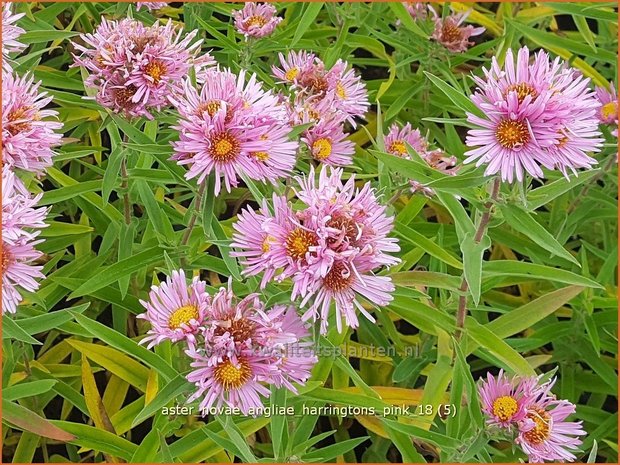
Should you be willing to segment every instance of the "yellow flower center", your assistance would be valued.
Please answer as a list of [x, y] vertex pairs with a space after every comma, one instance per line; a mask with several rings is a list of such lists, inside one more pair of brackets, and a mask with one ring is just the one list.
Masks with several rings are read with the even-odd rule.
[[538, 95], [538, 92], [530, 85], [526, 83], [521, 83], [517, 84], [514, 84], [507, 87], [505, 94], [507, 95], [514, 90], [517, 94], [518, 102], [522, 103], [526, 96], [530, 95], [533, 101]]
[[345, 88], [342, 84], [341, 82], [338, 82], [336, 86], [336, 93], [339, 98], [344, 99], [347, 97]]
[[228, 132], [224, 132], [215, 135], [212, 139], [212, 144], [210, 150], [210, 154], [215, 162], [224, 163], [232, 161], [240, 154], [240, 144], [238, 140]]
[[255, 15], [248, 18], [245, 22], [245, 26], [248, 27], [256, 26], [257, 27], [263, 27], [268, 21], [265, 17], [257, 15]]
[[518, 409], [518, 403], [513, 397], [509, 396], [501, 396], [496, 399], [493, 403], [492, 411], [495, 416], [504, 422], [508, 421], [517, 413]]
[[395, 155], [402, 156], [406, 155], [407, 151], [406, 146], [403, 140], [397, 140], [392, 143], [388, 149], [389, 152]]
[[618, 109], [617, 102], [609, 102], [601, 107], [601, 114], [604, 119], [607, 119], [612, 117], [616, 117], [618, 113]]
[[290, 68], [285, 74], [285, 76], [284, 76], [287, 81], [292, 81], [297, 77], [299, 73], [299, 69], [295, 67], [294, 68]]
[[167, 71], [166, 65], [162, 61], [156, 60], [149, 63], [145, 66], [145, 73], [152, 78], [155, 84], [159, 83], [162, 77]]
[[532, 444], [540, 444], [549, 438], [550, 434], [550, 426], [549, 421], [551, 417], [549, 413], [541, 409], [535, 409], [527, 414], [527, 417], [533, 421], [535, 425], [531, 430], [524, 433], [523, 435], [528, 442]]
[[231, 389], [237, 389], [244, 385], [249, 380], [252, 373], [251, 367], [245, 359], [239, 358], [238, 361], [238, 365], [233, 364], [230, 360], [226, 359], [214, 368], [214, 374], [215, 380], [227, 391]]
[[268, 153], [264, 151], [260, 151], [258, 152], [252, 152], [250, 155], [256, 159], [263, 162], [267, 161], [270, 157]]
[[261, 248], [263, 253], [266, 253], [270, 250], [271, 246], [272, 241], [273, 243], [274, 238], [271, 236], [267, 235], [264, 240]]
[[286, 249], [289, 256], [294, 259], [299, 260], [304, 259], [310, 247], [317, 244], [317, 239], [315, 234], [309, 231], [307, 231], [301, 228], [296, 228], [287, 235], [286, 242]]
[[530, 136], [527, 124], [518, 120], [502, 119], [498, 125], [495, 133], [497, 141], [502, 147], [511, 149], [529, 142]]
[[331, 155], [332, 149], [332, 145], [330, 140], [326, 138], [320, 138], [313, 142], [312, 147], [312, 153], [315, 159], [321, 161], [327, 159]]
[[174, 311], [170, 316], [168, 321], [168, 325], [170, 329], [174, 330], [180, 328], [182, 324], [188, 324], [192, 319], [197, 320], [199, 317], [199, 315], [197, 307], [193, 305], [186, 305]]

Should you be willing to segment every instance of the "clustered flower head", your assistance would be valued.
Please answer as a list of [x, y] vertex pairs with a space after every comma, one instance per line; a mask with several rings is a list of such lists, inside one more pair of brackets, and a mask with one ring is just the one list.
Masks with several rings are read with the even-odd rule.
[[351, 164], [355, 145], [346, 140], [345, 122], [355, 127], [355, 118], [364, 116], [369, 106], [368, 97], [365, 85], [353, 69], [349, 69], [348, 63], [339, 59], [331, 68], [327, 69], [325, 65], [315, 54], [305, 51], [290, 51], [286, 57], [280, 53], [279, 58], [281, 67], [272, 66], [273, 75], [281, 82], [288, 85], [291, 93], [291, 100], [287, 102], [287, 106], [291, 125], [312, 124], [302, 135], [302, 140], [307, 147], [312, 158], [325, 164], [335, 166]]
[[256, 38], [260, 38], [268, 36], [272, 34], [276, 27], [282, 20], [277, 14], [277, 10], [273, 5], [266, 3], [261, 4], [252, 2], [247, 2], [241, 10], [233, 12], [234, 23], [238, 32], [244, 35], [246, 39], [250, 37]]
[[197, 33], [196, 29], [185, 36], [182, 31], [176, 31], [171, 20], [164, 24], [157, 22], [151, 26], [147, 26], [136, 20], [127, 18], [120, 21], [108, 21], [104, 17], [95, 32], [80, 35], [83, 44], [77, 43], [73, 44], [78, 53], [74, 54], [74, 66], [82, 66], [90, 73], [84, 84], [96, 91], [95, 99], [103, 106], [127, 117], [140, 117], [153, 118], [151, 112], [168, 106], [172, 97], [183, 93], [182, 81], [193, 68], [198, 80], [202, 79], [204, 68], [214, 62], [209, 54], [199, 55], [202, 40], [191, 43]]
[[344, 184], [342, 180], [342, 170], [323, 166], [317, 180], [312, 166], [308, 177], [296, 177], [299, 187], [296, 193], [301, 208], [294, 210], [285, 197], [274, 195], [272, 211], [265, 200], [261, 209], [256, 211], [249, 207], [242, 212], [234, 226], [233, 245], [238, 251], [232, 254], [242, 259], [245, 275], [255, 275], [263, 272], [262, 286], [273, 279], [280, 281], [291, 277], [293, 283], [292, 300], [301, 295], [301, 307], [311, 304], [301, 319], [321, 319], [321, 332], [326, 333], [331, 309], [334, 303], [337, 329], [342, 332], [342, 319], [347, 327], [358, 327], [357, 309], [370, 320], [374, 319], [361, 303], [359, 296], [378, 306], [386, 306], [392, 299], [393, 285], [389, 277], [373, 274], [381, 267], [396, 264], [400, 260], [388, 254], [399, 250], [397, 239], [388, 237], [393, 227], [393, 217], [386, 215], [386, 207], [380, 205], [369, 183], [356, 190], [354, 175]]
[[443, 18], [435, 12], [434, 8], [429, 8], [433, 15], [434, 29], [431, 38], [444, 46], [445, 48], [454, 53], [458, 53], [466, 51], [474, 43], [470, 41], [471, 37], [480, 35], [485, 31], [485, 27], [474, 27], [470, 25], [463, 26], [463, 22], [466, 20], [470, 13], [457, 14], [453, 13]]
[[597, 86], [595, 89], [596, 98], [601, 105], [598, 112], [598, 118], [600, 123], [612, 126], [612, 134], [617, 137], [618, 133], [618, 103], [617, 92], [613, 82], [607, 87], [601, 87]]
[[[411, 159], [407, 149], [407, 145], [411, 146], [420, 157], [431, 167], [447, 175], [455, 176], [457, 172], [456, 165], [457, 161], [456, 157], [446, 155], [441, 149], [430, 149], [427, 139], [420, 133], [419, 129], [413, 129], [410, 123], [400, 127], [398, 124], [394, 123], [385, 137], [384, 142], [386, 152], [402, 158]], [[412, 193], [421, 192], [426, 195], [431, 196], [435, 194], [434, 190], [415, 180], [409, 180]]]
[[35, 239], [40, 233], [40, 229], [47, 226], [44, 222], [47, 212], [47, 208], [35, 208], [42, 195], [32, 196], [20, 180], [14, 173], [9, 165], [4, 165], [2, 171], [2, 243], [1, 260], [2, 282], [2, 313], [15, 313], [17, 306], [23, 299], [19, 288], [33, 293], [39, 286], [37, 279], [45, 277], [41, 272], [42, 266], [32, 264], [43, 255], [33, 247], [43, 241]]
[[579, 422], [565, 421], [575, 410], [575, 405], [566, 400], [559, 400], [551, 392], [555, 379], [541, 384], [541, 376], [535, 376], [509, 379], [502, 370], [496, 378], [488, 372], [486, 380], [481, 380], [478, 389], [482, 404], [482, 409], [487, 417], [487, 424], [503, 431], [527, 454], [530, 462], [535, 463], [550, 461], [572, 462], [576, 458], [574, 453], [582, 442], [578, 437], [586, 434]]
[[551, 170], [560, 170], [567, 178], [569, 169], [575, 173], [577, 168], [589, 168], [597, 161], [587, 153], [599, 151], [602, 141], [598, 127], [598, 112], [600, 105], [588, 85], [590, 80], [558, 58], [552, 61], [545, 51], [538, 52], [530, 63], [529, 49], [525, 46], [519, 50], [515, 61], [512, 50], [507, 51], [505, 65], [501, 67], [494, 56], [490, 70], [483, 68], [484, 78], [473, 77], [478, 87], [471, 99], [482, 112], [483, 117], [468, 113], [467, 120], [477, 128], [469, 130], [466, 143], [472, 149], [467, 152], [465, 163], [477, 160], [477, 165], [488, 164], [485, 172], [488, 176], [500, 172], [502, 180], [511, 182], [515, 179], [521, 182], [525, 171], [535, 178], [545, 177], [541, 166]]
[[9, 59], [9, 53], [20, 52], [26, 48], [26, 45], [17, 41], [18, 37], [25, 32], [21, 27], [14, 25], [18, 20], [24, 16], [24, 13], [17, 14], [13, 14], [11, 10], [11, 3], [6, 2], [3, 6], [2, 17], [2, 66], [3, 70], [10, 71], [12, 68]]
[[296, 393], [295, 384], [305, 384], [317, 359], [308, 340], [309, 333], [292, 306], [276, 305], [268, 309], [257, 294], [251, 294], [240, 300], [233, 294], [230, 282], [228, 288], [221, 288], [212, 298], [205, 290], [207, 284], [196, 277], [188, 286], [183, 270], [175, 271], [159, 286], [153, 286], [148, 301], [140, 301], [147, 311], [138, 317], [149, 321], [151, 328], [141, 343], [149, 342], [149, 348], [166, 340], [174, 342], [185, 341], [187, 347], [185, 352], [191, 360], [192, 370], [186, 378], [196, 386], [196, 392], [189, 398], [188, 402], [201, 398], [199, 406], [204, 415], [213, 407], [218, 409], [224, 405], [238, 409], [245, 414], [262, 407], [261, 397], [267, 397], [271, 394], [268, 385], [284, 387]]
[[220, 193], [222, 177], [228, 192], [238, 185], [238, 178], [243, 174], [254, 180], [275, 182], [278, 178], [289, 175], [295, 165], [298, 142], [289, 140], [288, 135], [290, 131], [286, 109], [271, 91], [265, 91], [255, 74], [247, 78], [244, 70], [237, 76], [228, 70], [211, 69], [205, 72], [205, 81], [199, 92], [186, 80], [184, 87], [184, 95], [174, 101], [180, 115], [178, 126], [173, 127], [179, 131], [179, 141], [173, 143], [175, 153], [172, 158], [182, 165], [190, 165], [186, 178], [198, 177], [198, 183], [203, 183], [210, 172], [215, 172], [215, 194]]

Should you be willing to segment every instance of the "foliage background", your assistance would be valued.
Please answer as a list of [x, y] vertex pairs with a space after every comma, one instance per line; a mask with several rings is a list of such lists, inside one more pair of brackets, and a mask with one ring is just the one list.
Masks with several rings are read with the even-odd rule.
[[[431, 405], [431, 414], [407, 418], [317, 416], [201, 419], [185, 415], [163, 416], [161, 407], [183, 403], [191, 387], [182, 377], [188, 368], [174, 348], [164, 343], [153, 352], [136, 344], [146, 329], [135, 317], [150, 285], [187, 258], [186, 270], [198, 270], [214, 289], [232, 275], [236, 294], [244, 295], [259, 288], [257, 279], [240, 279], [238, 263], [227, 254], [231, 225], [240, 207], [270, 194], [271, 187], [252, 183], [215, 198], [208, 194], [188, 246], [179, 248], [197, 186], [183, 179], [184, 169], [169, 161], [176, 117], [166, 110], [154, 121], [131, 125], [81, 97], [86, 94], [79, 69], [71, 68], [70, 39], [94, 29], [103, 15], [120, 19], [132, 8], [134, 16], [150, 24], [154, 15], [122, 3], [28, 3], [15, 4], [14, 9], [27, 15], [18, 24], [28, 32], [19, 39], [31, 46], [18, 60], [17, 72], [31, 71], [53, 97], [65, 129], [65, 142], [44, 180], [29, 179], [30, 190], [44, 192], [42, 204], [51, 206], [50, 226], [43, 231], [46, 279], [14, 317], [3, 316], [3, 460], [17, 462], [116, 461], [137, 462], [260, 461], [454, 461], [511, 462], [523, 457], [507, 443], [490, 442], [476, 401], [474, 382], [488, 370], [506, 369], [520, 374], [558, 370], [557, 394], [578, 404], [577, 415], [588, 432], [581, 459], [617, 463], [617, 175], [615, 142], [605, 145], [598, 168], [567, 180], [552, 172], [544, 183], [502, 187], [500, 204], [494, 210], [483, 266], [474, 265], [482, 252], [461, 240], [462, 232], [472, 229], [489, 194], [482, 170], [468, 167], [449, 179], [418, 164], [381, 154], [374, 143], [393, 121], [409, 122], [429, 132], [429, 140], [462, 160], [471, 77], [496, 54], [501, 61], [507, 49], [525, 44], [565, 58], [600, 85], [617, 78], [617, 16], [614, 3], [450, 3], [458, 11], [475, 8], [469, 19], [488, 30], [465, 54], [451, 55], [425, 38], [430, 32], [411, 20], [400, 3], [277, 3], [283, 21], [274, 35], [247, 48], [228, 18], [234, 4], [174, 3], [158, 13], [199, 31], [217, 61], [238, 71], [243, 63], [271, 87], [270, 67], [277, 53], [291, 48], [317, 51], [328, 66], [343, 57], [360, 70], [375, 106], [351, 137], [358, 144], [354, 167], [345, 170], [373, 183], [388, 201], [399, 187], [394, 172], [430, 183], [439, 194], [433, 198], [403, 193], [393, 203], [403, 263], [389, 271], [397, 285], [395, 301], [378, 315], [378, 326], [362, 320], [359, 331], [342, 335], [332, 332], [317, 341], [324, 346], [348, 344], [349, 357], [323, 358], [298, 397], [274, 391], [273, 405], [342, 405], [383, 407], [390, 404]], [[463, 267], [480, 286], [471, 294], [465, 337], [454, 345], [455, 312]], [[123, 222], [119, 168], [122, 158], [128, 161], [133, 220], [128, 227]], [[270, 284], [264, 294], [271, 303], [289, 299], [287, 286]], [[391, 356], [368, 354], [367, 346], [396, 348]], [[443, 418], [438, 413], [442, 404], [456, 405], [456, 415]]]

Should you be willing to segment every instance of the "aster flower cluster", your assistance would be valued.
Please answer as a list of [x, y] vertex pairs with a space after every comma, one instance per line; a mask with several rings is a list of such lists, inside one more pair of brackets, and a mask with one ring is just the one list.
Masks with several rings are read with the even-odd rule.
[[256, 211], [249, 207], [241, 213], [234, 227], [232, 246], [238, 250], [231, 255], [241, 257], [245, 275], [249, 276], [263, 273], [262, 288], [271, 280], [281, 281], [290, 277], [293, 283], [292, 298], [301, 297], [301, 306], [311, 305], [301, 319], [321, 319], [321, 333], [327, 332], [329, 314], [334, 303], [338, 331], [342, 332], [342, 319], [347, 326], [354, 328], [358, 327], [357, 309], [370, 320], [375, 320], [359, 301], [359, 295], [377, 306], [386, 306], [392, 299], [393, 285], [389, 277], [374, 275], [375, 270], [398, 263], [399, 259], [388, 254], [399, 251], [397, 239], [387, 237], [393, 227], [393, 217], [386, 215], [386, 207], [380, 205], [373, 190], [368, 182], [360, 189], [356, 189], [354, 175], [344, 184], [342, 180], [342, 170], [323, 166], [317, 180], [313, 167], [307, 177], [296, 177], [299, 189], [295, 192], [303, 207], [295, 211], [285, 197], [274, 195], [272, 212], [265, 201], [260, 211]]
[[601, 124], [610, 125], [612, 128], [612, 133], [616, 138], [618, 135], [618, 101], [617, 92], [613, 82], [607, 87], [600, 87], [598, 85], [595, 89], [596, 98], [601, 105], [598, 112], [598, 119]]
[[[419, 155], [430, 167], [448, 175], [454, 176], [457, 172], [456, 165], [457, 161], [456, 157], [446, 155], [441, 149], [430, 149], [427, 139], [420, 133], [419, 129], [413, 129], [410, 123], [402, 127], [394, 123], [385, 137], [384, 142], [386, 152], [401, 158], [412, 159], [407, 150], [407, 144], [413, 148]], [[415, 180], [409, 180], [412, 193], [420, 192], [426, 195], [431, 196], [435, 194], [434, 190]]]
[[573, 462], [576, 458], [574, 453], [582, 442], [578, 437], [586, 434], [581, 426], [581, 422], [571, 422], [566, 419], [575, 412], [575, 405], [566, 400], [559, 400], [550, 392], [556, 378], [541, 384], [541, 376], [526, 377], [509, 379], [501, 370], [496, 378], [489, 373], [486, 380], [481, 380], [478, 388], [483, 410], [487, 418], [487, 424], [491, 427], [499, 428], [527, 453], [530, 462], [537, 463], [548, 461]]
[[290, 51], [286, 57], [280, 53], [279, 58], [281, 67], [272, 66], [273, 75], [281, 82], [288, 85], [291, 92], [291, 101], [286, 101], [291, 125], [311, 124], [310, 128], [304, 131], [301, 138], [312, 158], [327, 165], [338, 166], [351, 164], [354, 151], [354, 144], [346, 139], [345, 122], [355, 127], [355, 118], [364, 116], [369, 106], [368, 97], [365, 85], [355, 71], [349, 68], [348, 63], [339, 59], [331, 68], [327, 69], [324, 63], [313, 53], [305, 51]]
[[224, 404], [245, 414], [262, 407], [261, 397], [267, 397], [271, 394], [268, 385], [284, 387], [296, 393], [295, 384], [304, 385], [317, 359], [308, 340], [309, 333], [292, 306], [276, 305], [268, 310], [257, 294], [252, 294], [240, 300], [233, 294], [230, 283], [228, 288], [221, 288], [212, 298], [205, 290], [207, 285], [196, 276], [188, 286], [183, 270], [175, 271], [159, 286], [153, 286], [148, 301], [140, 301], [147, 311], [138, 317], [147, 320], [152, 326], [141, 343], [148, 343], [149, 348], [166, 340], [174, 342], [184, 341], [187, 348], [185, 352], [191, 360], [192, 371], [187, 375], [187, 380], [196, 385], [196, 391], [187, 401], [191, 402], [200, 398], [199, 408], [205, 414], [212, 408], [220, 409]]
[[273, 5], [266, 3], [262, 3], [246, 2], [242, 10], [234, 11], [233, 15], [235, 27], [239, 33], [244, 35], [247, 41], [250, 37], [255, 38], [260, 38], [268, 36], [272, 34], [276, 27], [282, 20], [277, 14], [277, 10]]
[[196, 90], [189, 81], [185, 80], [183, 96], [175, 99], [175, 105], [180, 115], [179, 124], [173, 128], [179, 130], [179, 141], [173, 143], [175, 153], [172, 158], [182, 165], [191, 165], [185, 177], [189, 179], [197, 177], [198, 183], [203, 183], [210, 172], [215, 172], [215, 194], [220, 193], [222, 177], [227, 191], [237, 186], [240, 172], [255, 180], [275, 182], [280, 177], [288, 176], [295, 165], [298, 142], [289, 140], [288, 135], [290, 131], [286, 109], [271, 91], [265, 91], [254, 74], [248, 78], [244, 70], [237, 76], [228, 70], [210, 69], [205, 72], [205, 81], [200, 90]]
[[10, 72], [12, 68], [9, 59], [9, 53], [20, 52], [24, 50], [27, 47], [16, 39], [26, 31], [20, 27], [14, 24], [25, 15], [23, 13], [17, 14], [13, 14], [11, 10], [11, 4], [7, 2], [3, 4], [2, 19], [2, 69]]
[[198, 80], [202, 79], [202, 73], [206, 67], [214, 62], [209, 54], [199, 55], [202, 40], [191, 43], [198, 31], [195, 30], [184, 36], [182, 31], [176, 31], [171, 20], [164, 24], [157, 22], [151, 26], [147, 26], [136, 20], [127, 18], [120, 21], [108, 21], [104, 17], [95, 32], [80, 35], [82, 43], [72, 43], [78, 53], [73, 55], [75, 63], [71, 66], [82, 66], [90, 73], [85, 82], [86, 87], [96, 90], [95, 100], [103, 106], [127, 117], [145, 117], [152, 120], [152, 110], [158, 111], [169, 105], [171, 97], [183, 93], [182, 81], [193, 68]]
[[32, 75], [18, 76], [12, 69], [8, 61], [8, 53], [22, 51], [25, 47], [16, 40], [23, 30], [13, 24], [24, 14], [12, 15], [9, 3], [3, 5], [2, 50], [3, 57], [2, 84], [2, 242], [1, 256], [2, 286], [2, 313], [15, 313], [18, 305], [23, 300], [22, 291], [35, 292], [40, 285], [36, 280], [44, 277], [41, 271], [43, 267], [34, 263], [43, 255], [34, 248], [43, 241], [37, 238], [45, 225], [44, 221], [49, 209], [36, 207], [42, 195], [33, 196], [17, 175], [18, 170], [28, 171], [38, 176], [43, 175], [46, 169], [52, 165], [54, 153], [53, 148], [60, 144], [62, 135], [56, 131], [62, 128], [62, 124], [56, 120], [57, 112], [46, 108], [53, 99], [39, 89], [41, 82], [34, 82]]
[[490, 70], [484, 69], [484, 78], [473, 77], [478, 87], [471, 99], [485, 116], [478, 116], [468, 113], [467, 120], [477, 127], [469, 131], [466, 142], [470, 149], [465, 163], [477, 160], [477, 165], [487, 164], [486, 175], [500, 173], [503, 181], [523, 181], [524, 170], [535, 178], [545, 177], [541, 166], [551, 170], [560, 170], [567, 178], [569, 169], [575, 173], [577, 168], [589, 168], [597, 162], [587, 152], [598, 152], [603, 141], [598, 126], [598, 112], [600, 104], [588, 86], [590, 80], [558, 58], [552, 61], [544, 50], [537, 53], [530, 63], [530, 52], [526, 46], [519, 50], [515, 61], [512, 50], [507, 51], [505, 65], [501, 67], [494, 56]]

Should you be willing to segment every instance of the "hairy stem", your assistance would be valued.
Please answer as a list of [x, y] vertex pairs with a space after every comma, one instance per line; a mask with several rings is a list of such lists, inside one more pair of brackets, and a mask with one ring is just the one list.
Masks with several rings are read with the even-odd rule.
[[[485, 205], [485, 210], [480, 220], [474, 237], [474, 241], [476, 244], [480, 243], [486, 232], [491, 216], [491, 209], [498, 196], [500, 187], [500, 179], [499, 177], [494, 180], [491, 196], [489, 200]], [[456, 318], [456, 339], [459, 340], [461, 336], [467, 314], [467, 297], [468, 285], [464, 273], [463, 274], [462, 282], [459, 289], [460, 293], [457, 313]]]

